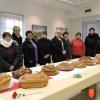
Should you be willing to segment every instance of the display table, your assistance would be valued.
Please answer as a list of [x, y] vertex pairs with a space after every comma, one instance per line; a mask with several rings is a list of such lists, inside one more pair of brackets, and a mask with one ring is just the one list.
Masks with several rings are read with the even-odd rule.
[[[21, 88], [16, 90], [17, 93], [21, 93], [30, 94], [26, 96], [20, 96], [22, 97], [15, 99], [18, 100], [68, 100], [65, 98], [68, 98], [72, 96], [72, 95], [85, 88], [94, 84], [98, 84], [100, 81], [100, 65], [97, 65], [93, 66], [88, 66], [92, 68], [84, 68], [86, 69], [77, 73], [80, 73], [82, 76], [82, 78], [74, 78], [74, 74], [70, 74], [71, 72], [68, 73], [71, 75], [62, 78], [58, 78], [52, 77], [52, 79], [50, 79], [48, 84], [47, 86], [43, 88], [27, 89], [21, 89]], [[12, 94], [15, 90], [12, 91], [0, 94], [0, 100], [13, 100], [12, 98]], [[41, 68], [41, 66], [39, 66], [31, 69], [34, 71], [39, 71]], [[31, 95], [32, 94], [34, 95]]]

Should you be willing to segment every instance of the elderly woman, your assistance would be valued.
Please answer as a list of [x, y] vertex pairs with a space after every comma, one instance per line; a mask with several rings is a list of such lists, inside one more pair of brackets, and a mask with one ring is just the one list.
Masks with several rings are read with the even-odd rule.
[[51, 61], [51, 42], [48, 38], [47, 40], [47, 32], [43, 32], [42, 34], [42, 38], [37, 41], [38, 49], [38, 61], [40, 65], [44, 65], [44, 64], [52, 62]]
[[14, 42], [11, 37], [11, 34], [8, 32], [4, 32], [2, 35], [2, 39], [0, 45], [0, 72], [6, 72], [14, 70], [19, 68], [22, 67], [23, 64], [23, 60], [21, 55], [22, 55], [18, 48], [18, 46], [17, 42]]
[[42, 38], [42, 33], [41, 32], [37, 32], [37, 41]]
[[22, 44], [22, 38], [20, 34], [20, 27], [18, 26], [14, 26], [13, 28], [13, 32], [12, 36], [13, 40], [17, 41], [20, 47]]
[[22, 48], [24, 56], [24, 64], [25, 66], [30, 68], [31, 67], [35, 67], [36, 65], [37, 60], [38, 62], [38, 58], [37, 47], [36, 42], [33, 38], [32, 31], [27, 31], [26, 34], [26, 38], [22, 46]]
[[56, 32], [55, 35], [56, 36], [52, 39], [51, 43], [52, 47], [52, 58], [53, 62], [58, 62], [66, 60], [67, 58], [66, 53], [67, 55], [66, 50], [66, 46], [63, 38], [61, 38], [62, 34], [60, 32]]

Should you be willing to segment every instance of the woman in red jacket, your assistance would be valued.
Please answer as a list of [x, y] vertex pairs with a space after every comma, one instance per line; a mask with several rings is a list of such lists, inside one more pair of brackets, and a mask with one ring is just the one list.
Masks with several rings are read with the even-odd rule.
[[72, 58], [75, 59], [73, 58], [78, 58], [85, 55], [85, 45], [82, 39], [81, 38], [81, 33], [80, 32], [76, 33], [75, 38], [75, 39], [72, 40], [72, 45], [71, 43], [72, 47]]

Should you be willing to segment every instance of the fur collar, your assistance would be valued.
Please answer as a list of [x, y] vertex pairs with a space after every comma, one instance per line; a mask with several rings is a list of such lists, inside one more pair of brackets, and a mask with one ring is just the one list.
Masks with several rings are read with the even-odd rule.
[[8, 42], [3, 39], [1, 39], [1, 45], [2, 45], [7, 48], [8, 48], [12, 45], [13, 41], [12, 38], [10, 42]]

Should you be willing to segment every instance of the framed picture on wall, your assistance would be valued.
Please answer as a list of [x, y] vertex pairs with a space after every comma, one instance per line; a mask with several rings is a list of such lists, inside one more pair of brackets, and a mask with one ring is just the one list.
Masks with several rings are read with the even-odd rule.
[[56, 26], [56, 31], [63, 33], [64, 32], [69, 30], [67, 28], [57, 27]]
[[34, 23], [32, 26], [33, 38], [37, 40], [38, 38], [39, 40], [42, 36], [42, 32], [47, 32], [47, 26], [38, 25], [34, 25]]
[[43, 32], [43, 31], [47, 32], [47, 26], [38, 25], [34, 25], [33, 23], [32, 28], [32, 32]]

